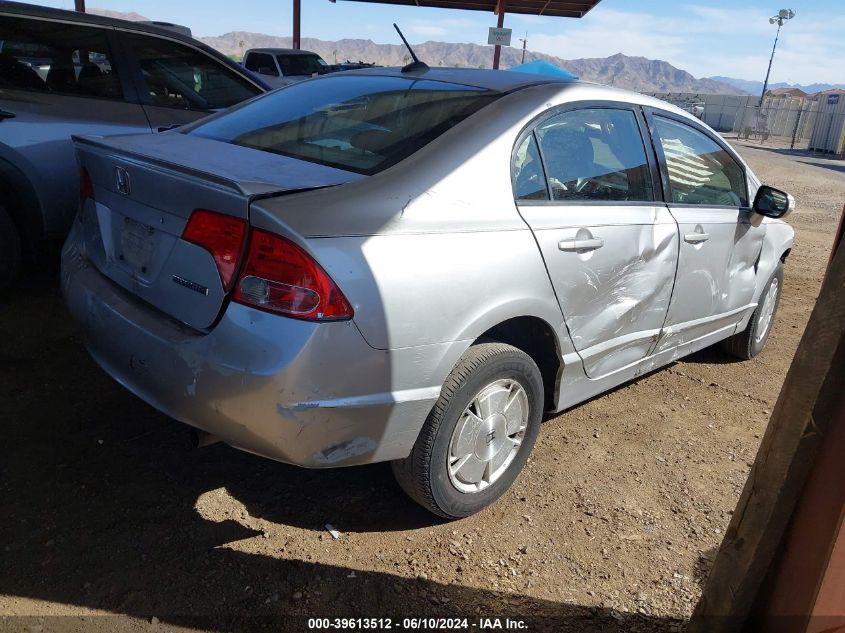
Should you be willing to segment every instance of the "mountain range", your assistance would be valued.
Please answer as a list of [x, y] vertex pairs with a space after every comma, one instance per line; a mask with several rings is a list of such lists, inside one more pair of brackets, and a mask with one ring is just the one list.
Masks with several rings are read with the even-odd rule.
[[[722, 76], [713, 76], [708, 78], [712, 80], [728, 84], [748, 94], [759, 95], [763, 87], [763, 82], [740, 79]], [[768, 83], [767, 89], [788, 88], [797, 88], [809, 94], [836, 88], [845, 88], [845, 84], [838, 84], [816, 83], [804, 85], [802, 84], [793, 84], [782, 82]]]
[[[534, 51], [525, 51], [525, 62], [541, 59], [566, 69], [585, 80], [643, 92], [687, 92], [711, 94], [759, 94], [763, 83], [725, 77], [712, 77], [698, 78], [664, 61], [618, 54], [604, 58], [563, 59]], [[328, 41], [312, 38], [302, 38], [302, 48], [320, 54], [327, 62], [360, 61], [386, 66], [403, 65], [410, 60], [407, 50], [400, 44], [377, 44], [370, 40], [360, 39], [345, 39], [337, 41]], [[455, 66], [479, 68], [488, 68], [492, 66], [493, 47], [467, 43], [459, 44], [430, 41], [413, 46], [417, 56], [431, 66]], [[285, 48], [291, 47], [291, 38], [243, 31], [234, 31], [219, 36], [199, 37], [201, 41], [225, 54], [239, 59], [247, 49], [260, 47]], [[502, 47], [501, 68], [509, 68], [522, 63], [522, 49], [510, 47]], [[110, 17], [139, 21], [150, 19], [138, 14], [89, 7], [89, 12]], [[799, 87], [808, 92], [815, 92], [829, 86], [820, 84]], [[788, 84], [771, 84], [772, 89]]]
[[[691, 92], [733, 94], [742, 94], [737, 88], [711, 79], [697, 79], [687, 72], [662, 61], [618, 54], [605, 58], [590, 58], [566, 60], [538, 52], [526, 51], [525, 62], [541, 59], [566, 69], [585, 80], [645, 92]], [[370, 40], [358, 39], [345, 39], [337, 41], [328, 41], [312, 38], [302, 38], [301, 48], [318, 53], [329, 63], [345, 61], [362, 61], [384, 66], [402, 65], [411, 60], [407, 50], [402, 44], [377, 44]], [[413, 46], [417, 56], [431, 66], [455, 66], [477, 68], [490, 68], [492, 64], [493, 47], [465, 43], [459, 44], [428, 41]], [[200, 40], [225, 54], [239, 57], [252, 47], [287, 48], [291, 46], [291, 38], [239, 31], [213, 37], [201, 37]], [[522, 61], [522, 50], [503, 46], [501, 57], [501, 68], [507, 68], [519, 65]]]
[[124, 12], [107, 9], [88, 7], [86, 11], [93, 14], [107, 17], [132, 21], [148, 21], [151, 19], [134, 12]]

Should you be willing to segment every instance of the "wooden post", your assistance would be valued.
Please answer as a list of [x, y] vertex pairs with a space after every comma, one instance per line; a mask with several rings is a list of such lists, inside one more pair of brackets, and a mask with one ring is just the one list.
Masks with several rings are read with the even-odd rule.
[[86, 11], [85, 6], [85, 0], [75, 0], [75, 10], [78, 12], [82, 12], [84, 13]]
[[[835, 426], [839, 423], [845, 370], [845, 243], [838, 241], [815, 306], [788, 373], [753, 466], [716, 558], [701, 599], [687, 629], [688, 633], [715, 633], [739, 630], [751, 615], [755, 617], [754, 627], [762, 623], [755, 618], [763, 614], [762, 605], [771, 589], [771, 582], [763, 583], [784, 543], [784, 537], [811, 472], [816, 465], [822, 443], [833, 442], [842, 431]], [[842, 480], [827, 483], [831, 486], [842, 486]]]
[[[496, 12], [498, 15], [497, 28], [502, 28], [504, 24], [505, 6], [505, 0], [499, 0], [496, 7]], [[495, 45], [494, 50], [493, 69], [499, 69], [500, 58], [501, 54], [501, 45]]]
[[[842, 523], [845, 516], [845, 452], [845, 395], [840, 392], [835, 414], [829, 432], [825, 434], [815, 466], [805, 487], [778, 557], [771, 569], [752, 613], [753, 620], [767, 633], [821, 633], [825, 631], [845, 631], [845, 528]], [[840, 367], [840, 382], [845, 369]]]
[[301, 47], [300, 43], [301, 13], [301, 0], [293, 0], [293, 24], [292, 47], [294, 49], [300, 49]]
[[845, 206], [843, 206], [843, 210], [838, 227], [838, 228], [834, 237], [834, 243], [832, 249], [831, 255], [828, 262], [828, 270], [829, 270], [839, 245], [845, 240]]
[[[845, 459], [845, 397], [841, 387], [845, 378], [845, 368], [840, 366], [837, 373], [835, 366], [829, 377], [840, 383], [838, 402], [834, 406], [832, 421], [793, 517], [779, 556], [773, 564], [752, 616], [770, 633], [821, 633], [834, 630], [845, 630]], [[837, 251], [842, 246], [845, 229], [845, 209], [844, 207], [828, 266], [829, 271]]]

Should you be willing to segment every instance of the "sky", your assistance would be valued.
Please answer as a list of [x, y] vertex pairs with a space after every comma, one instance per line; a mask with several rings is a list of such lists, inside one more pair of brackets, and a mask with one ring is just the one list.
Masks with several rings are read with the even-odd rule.
[[[774, 0], [642, 0], [604, 0], [581, 20], [507, 14], [504, 26], [513, 29], [512, 46], [520, 46], [527, 33], [528, 49], [570, 59], [584, 57], [605, 57], [616, 53], [664, 60], [699, 77], [719, 75], [763, 81], [777, 27], [767, 20], [781, 8], [791, 8], [798, 14], [782, 28], [770, 81], [808, 84], [816, 82], [845, 83], [845, 0], [790, 0], [791, 4], [778, 5]], [[391, 23], [397, 22], [412, 44], [427, 41], [487, 43], [487, 28], [496, 24], [492, 13], [395, 6], [344, 1], [302, 0], [302, 36], [330, 40], [349, 38], [371, 39], [377, 43], [400, 43]], [[190, 26], [195, 36], [218, 35], [235, 30], [290, 36], [292, 23], [291, 0], [87, 0], [87, 6], [139, 13], [151, 18]], [[29, 0], [41, 5], [73, 9], [73, 0]]]

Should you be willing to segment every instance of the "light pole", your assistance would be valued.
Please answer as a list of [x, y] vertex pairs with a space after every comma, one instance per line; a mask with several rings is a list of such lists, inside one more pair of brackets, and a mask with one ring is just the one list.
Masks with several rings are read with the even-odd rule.
[[769, 18], [769, 23], [772, 24], [778, 23], [778, 27], [765, 79], [758, 107], [762, 106], [763, 100], [767, 89], [772, 63], [779, 35], [780, 29], [786, 21], [795, 17], [795, 12], [790, 9], [780, 9], [778, 14]]
[[527, 32], [526, 30], [525, 38], [520, 38], [520, 40], [523, 44], [522, 49], [522, 58], [521, 63], [524, 64], [525, 62], [525, 58], [527, 42]]

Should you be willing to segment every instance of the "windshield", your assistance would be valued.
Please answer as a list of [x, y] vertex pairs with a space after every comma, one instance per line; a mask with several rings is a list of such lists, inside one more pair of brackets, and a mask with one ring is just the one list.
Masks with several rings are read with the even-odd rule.
[[322, 74], [327, 72], [328, 68], [325, 62], [318, 55], [304, 55], [300, 54], [292, 55], [285, 55], [281, 54], [277, 56], [278, 62], [284, 76], [307, 75], [318, 73]]
[[461, 121], [499, 97], [501, 93], [463, 85], [401, 77], [346, 75], [307, 81], [279, 90], [199, 124], [185, 128], [185, 133], [288, 156], [364, 174], [374, 174], [411, 155]]

